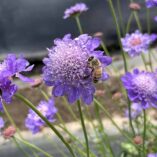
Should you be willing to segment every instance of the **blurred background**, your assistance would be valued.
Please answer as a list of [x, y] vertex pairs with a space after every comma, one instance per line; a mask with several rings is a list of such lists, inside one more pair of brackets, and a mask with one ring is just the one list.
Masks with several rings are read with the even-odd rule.
[[[0, 56], [1, 58], [8, 53], [12, 52], [15, 53], [24, 53], [27, 57], [32, 58], [42, 58], [47, 53], [46, 48], [52, 46], [54, 38], [62, 38], [65, 34], [70, 33], [75, 37], [75, 36], [79, 35], [74, 19], [63, 20], [64, 10], [79, 1], [71, 0], [13, 0], [1, 0], [0, 3]], [[80, 2], [85, 2], [89, 8], [89, 10], [81, 15], [81, 22], [85, 33], [92, 34], [96, 32], [104, 32], [104, 39], [108, 47], [109, 47], [114, 51], [117, 47], [117, 41], [114, 23], [109, 9], [107, 0], [83, 0]], [[125, 26], [127, 22], [130, 14], [130, 9], [125, 6], [129, 5], [130, 0], [121, 0], [121, 9], [123, 16], [123, 22]], [[146, 11], [145, 7], [144, 0], [136, 1], [140, 3], [142, 8], [140, 12], [140, 19], [144, 27], [146, 27]], [[151, 9], [151, 24], [152, 30], [155, 30], [157, 24], [153, 19], [157, 14], [155, 10]], [[134, 20], [131, 26], [133, 32], [137, 28]], [[115, 8], [117, 9], [117, 0], [113, 0]]]

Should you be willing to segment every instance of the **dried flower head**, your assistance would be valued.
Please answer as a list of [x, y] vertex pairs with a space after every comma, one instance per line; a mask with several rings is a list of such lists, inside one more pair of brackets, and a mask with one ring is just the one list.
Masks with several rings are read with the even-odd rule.
[[7, 56], [1, 64], [0, 62], [0, 111], [4, 110], [3, 109], [2, 105], [2, 101], [3, 99], [6, 103], [10, 103], [11, 101], [12, 96], [14, 95], [17, 90], [17, 85], [13, 84], [12, 78], [15, 77], [17, 77], [21, 79], [22, 81], [27, 82], [33, 82], [33, 80], [24, 76], [21, 74], [19, 73], [24, 72], [31, 71], [33, 67], [33, 65], [31, 66], [29, 66], [29, 62], [21, 56], [22, 57], [16, 58], [16, 55], [12, 54], [8, 54]]
[[139, 30], [135, 31], [135, 33], [130, 34], [126, 34], [126, 36], [125, 37], [121, 39], [123, 48], [124, 51], [128, 53], [130, 57], [134, 57], [139, 55], [143, 52], [148, 52], [148, 49], [151, 43], [155, 41], [157, 37], [155, 34], [150, 35], [148, 34], [143, 34], [139, 31], [137, 31]]
[[71, 39], [71, 34], [65, 35], [63, 39], [58, 39], [54, 40], [55, 46], [50, 49], [49, 50], [48, 58], [45, 58], [44, 61], [45, 66], [43, 69], [43, 78], [47, 86], [53, 86], [53, 92], [52, 92], [54, 96], [61, 96], [65, 95], [67, 98], [69, 103], [73, 103], [77, 100], [81, 98], [86, 104], [90, 104], [93, 100], [93, 96], [95, 92], [95, 87], [93, 81], [93, 75], [95, 71], [92, 67], [89, 66], [89, 58], [95, 58], [97, 64], [98, 62], [99, 64], [98, 68], [101, 68], [99, 73], [100, 79], [98, 80], [105, 80], [108, 78], [108, 74], [104, 71], [104, 69], [107, 65], [111, 64], [112, 60], [111, 58], [103, 55], [103, 51], [96, 51], [95, 48], [97, 48], [100, 44], [100, 40], [97, 38], [92, 38], [92, 37], [85, 34], [81, 35], [75, 39]]
[[140, 136], [135, 136], [133, 140], [133, 142], [137, 145], [141, 145], [143, 142], [143, 138]]
[[157, 78], [155, 73], [151, 72], [147, 72], [143, 71], [141, 72], [137, 69], [136, 69], [132, 72], [134, 73], [129, 73], [129, 72], [124, 75], [121, 79], [123, 83], [123, 84], [126, 89], [127, 90], [129, 99], [133, 102], [137, 103], [144, 109], [145, 109], [152, 106], [157, 108]]
[[129, 8], [133, 10], [137, 11], [141, 9], [141, 7], [139, 3], [132, 2], [129, 4]]
[[146, 0], [146, 7], [149, 8], [153, 7], [157, 7], [157, 0]]
[[86, 4], [82, 3], [79, 3], [75, 4], [76, 5], [69, 7], [71, 8], [66, 9], [64, 13], [64, 17], [62, 18], [66, 19], [72, 16], [77, 16], [81, 14], [83, 12], [87, 11], [88, 10], [88, 6], [87, 8]]
[[2, 136], [6, 139], [9, 139], [15, 135], [16, 131], [15, 127], [11, 126], [10, 126], [4, 130], [2, 134], [4, 135]]
[[[30, 109], [26, 119], [25, 120], [25, 126], [30, 130], [31, 130], [33, 134], [38, 133], [45, 124], [45, 123], [34, 111]], [[48, 101], [41, 101], [37, 107], [38, 111], [40, 111], [45, 118], [51, 122], [54, 122], [55, 121], [54, 117], [57, 111], [56, 107], [54, 105], [54, 101], [55, 100], [51, 99], [47, 102]]]

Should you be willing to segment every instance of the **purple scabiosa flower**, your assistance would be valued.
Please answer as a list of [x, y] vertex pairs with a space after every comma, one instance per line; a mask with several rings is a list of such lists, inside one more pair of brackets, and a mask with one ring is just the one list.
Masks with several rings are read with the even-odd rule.
[[157, 0], [146, 0], [146, 7], [149, 8], [153, 7], [157, 7]]
[[6, 77], [1, 77], [1, 74], [0, 76], [0, 111], [3, 111], [3, 107], [2, 103], [3, 99], [7, 104], [11, 103], [12, 97], [16, 92], [17, 90], [17, 86], [14, 84], [12, 84], [11, 80]]
[[2, 129], [3, 128], [5, 123], [4, 122], [3, 118], [1, 116], [0, 118], [0, 129]]
[[148, 157], [157, 157], [157, 153], [151, 153], [146, 156]]
[[58, 39], [54, 40], [54, 42], [55, 46], [50, 49], [48, 49], [49, 52], [48, 57], [43, 60], [45, 66], [43, 69], [43, 78], [47, 86], [53, 86], [53, 92], [52, 92], [54, 96], [64, 96], [64, 94], [67, 98], [69, 103], [73, 103], [77, 100], [81, 98], [87, 104], [91, 104], [93, 100], [93, 96], [95, 92], [95, 87], [93, 81], [93, 74], [92, 70], [93, 70], [90, 66], [89, 68], [88, 60], [91, 56], [92, 57], [96, 58], [100, 62], [102, 70], [102, 75], [101, 80], [106, 80], [108, 77], [107, 73], [104, 70], [105, 66], [111, 64], [112, 60], [111, 58], [103, 55], [103, 51], [96, 51], [95, 48], [97, 48], [100, 44], [100, 40], [97, 38], [92, 38], [92, 37], [85, 34], [81, 35], [75, 39], [71, 39], [71, 35], [70, 34], [66, 35], [65, 35], [63, 39]]
[[21, 55], [18, 59], [15, 54], [8, 54], [8, 55], [5, 60], [1, 63], [0, 68], [0, 75], [3, 75], [5, 77], [11, 77], [15, 76], [21, 79], [22, 81], [27, 82], [33, 82], [33, 80], [22, 75], [21, 72], [27, 72], [32, 70], [34, 66], [35, 65], [31, 65], [30, 67], [30, 63], [22, 56]]
[[157, 39], [157, 35], [153, 34], [151, 35], [144, 33], [146, 34], [142, 34], [139, 30], [136, 30], [134, 33], [130, 34], [125, 34], [127, 35], [123, 38], [121, 40], [123, 48], [124, 51], [128, 53], [130, 57], [134, 57], [139, 55], [143, 52], [147, 52], [149, 47], [151, 43], [155, 41]]
[[[141, 113], [142, 112], [142, 108], [141, 105], [140, 105], [137, 103], [133, 103], [131, 106], [131, 117], [132, 119], [136, 119]], [[125, 113], [126, 117], [129, 117], [129, 113], [128, 108]]]
[[66, 9], [64, 13], [64, 17], [62, 18], [66, 19], [72, 16], [80, 15], [81, 13], [87, 11], [88, 10], [88, 6], [87, 8], [86, 4], [82, 3], [79, 3], [75, 4], [76, 5], [69, 7], [71, 8]]
[[[32, 131], [33, 134], [38, 133], [45, 124], [45, 123], [34, 111], [30, 109], [26, 119], [25, 120], [25, 125], [28, 129]], [[51, 122], [54, 122], [55, 121], [54, 117], [57, 111], [56, 107], [54, 105], [54, 101], [55, 100], [51, 99], [47, 102], [48, 101], [41, 101], [37, 107], [37, 108], [42, 114], [45, 118]]]
[[3, 99], [6, 103], [10, 103], [11, 101], [12, 96], [14, 95], [17, 90], [17, 85], [13, 84], [12, 78], [15, 76], [21, 79], [22, 81], [27, 82], [33, 82], [33, 80], [24, 76], [21, 74], [19, 73], [24, 72], [31, 71], [33, 67], [33, 65], [31, 66], [29, 66], [29, 62], [21, 56], [21, 57], [18, 58], [17, 59], [15, 54], [8, 54], [8, 55], [4, 60], [4, 61], [0, 63], [0, 111], [3, 111], [2, 102]]
[[142, 71], [141, 72], [137, 69], [134, 69], [133, 73], [129, 73], [129, 72], [124, 75], [121, 79], [126, 90], [127, 90], [129, 99], [133, 102], [138, 103], [141, 108], [145, 109], [152, 106], [157, 108], [157, 79], [156, 74], [152, 72], [148, 72]]

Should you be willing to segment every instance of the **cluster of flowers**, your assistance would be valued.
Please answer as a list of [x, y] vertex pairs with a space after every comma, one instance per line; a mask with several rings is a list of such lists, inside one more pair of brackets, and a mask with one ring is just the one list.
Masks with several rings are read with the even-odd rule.
[[[43, 68], [43, 79], [48, 86], [53, 86], [52, 94], [56, 97], [61, 96], [66, 96], [69, 103], [73, 103], [81, 98], [84, 103], [88, 105], [92, 103], [95, 91], [95, 85], [93, 79], [95, 72], [95, 67], [89, 66], [92, 59], [97, 62], [101, 77], [96, 78], [101, 81], [108, 79], [108, 75], [105, 71], [105, 67], [111, 64], [112, 60], [110, 57], [103, 55], [104, 51], [96, 50], [100, 45], [100, 41], [101, 42], [99, 38], [94, 38], [86, 34], [82, 34], [76, 38], [72, 39], [70, 34], [66, 34], [62, 39], [54, 39], [54, 46], [48, 50], [48, 57], [43, 60], [45, 65]], [[133, 73], [127, 72], [121, 79], [125, 88], [127, 89], [129, 99], [133, 102], [132, 109], [136, 112], [132, 112], [132, 118], [137, 117], [142, 110], [151, 107], [157, 108], [157, 80], [156, 73], [152, 72], [139, 71], [138, 69], [134, 69]], [[2, 102], [3, 101], [7, 102], [5, 103], [10, 103], [12, 97], [17, 90], [17, 86], [11, 81], [14, 76], [19, 78], [25, 82], [32, 82], [32, 80], [19, 73], [23, 72], [32, 71], [33, 65], [31, 67], [27, 60], [22, 57], [18, 58], [17, 59], [15, 55], [11, 54], [0, 64], [0, 110], [3, 111]], [[128, 53], [130, 57], [134, 57], [139, 55], [143, 52], [147, 52], [150, 45], [156, 40], [157, 36], [153, 34], [151, 35], [147, 34], [143, 34], [138, 30], [134, 32], [136, 33], [128, 34], [123, 38], [121, 40], [124, 51]], [[25, 122], [26, 127], [34, 133], [39, 132], [45, 124], [43, 120], [33, 111], [29, 109], [29, 112]], [[41, 101], [37, 107], [37, 108], [43, 115], [46, 118], [51, 122], [55, 121], [54, 117], [57, 111], [56, 107], [54, 105], [54, 100], [50, 99], [49, 101]], [[79, 15], [83, 12], [88, 10], [88, 8], [83, 2], [71, 7], [65, 11], [64, 19], [74, 16]], [[148, 8], [155, 6], [157, 6], [157, 0], [147, 0], [146, 4]], [[4, 127], [4, 122], [2, 118], [0, 118], [0, 128]], [[155, 154], [149, 154], [148, 157], [155, 157]]]

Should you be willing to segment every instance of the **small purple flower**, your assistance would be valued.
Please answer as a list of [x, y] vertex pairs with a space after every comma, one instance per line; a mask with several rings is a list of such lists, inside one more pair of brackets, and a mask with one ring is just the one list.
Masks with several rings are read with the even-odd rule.
[[[33, 134], [38, 133], [45, 124], [45, 123], [34, 111], [30, 109], [26, 119], [25, 120], [25, 125], [28, 129], [32, 131]], [[37, 107], [38, 111], [40, 111], [45, 118], [51, 122], [54, 122], [55, 121], [54, 117], [57, 111], [56, 107], [54, 105], [54, 101], [55, 100], [51, 99], [47, 102], [48, 101], [41, 101]]]
[[155, 22], [157, 22], [157, 16], [155, 16], [154, 19]]
[[144, 33], [146, 34], [142, 34], [139, 30], [136, 30], [135, 33], [129, 34], [125, 34], [127, 35], [123, 38], [121, 40], [123, 48], [124, 51], [128, 53], [130, 57], [134, 57], [139, 55], [143, 52], [148, 52], [148, 49], [151, 43], [155, 41], [157, 39], [157, 35], [153, 34], [151, 35]]
[[[136, 103], [133, 103], [131, 106], [131, 117], [132, 119], [136, 119], [141, 113], [142, 112], [142, 108], [140, 104]], [[125, 115], [127, 116], [125, 117], [129, 117], [129, 112], [127, 108]]]
[[133, 74], [128, 72], [121, 78], [122, 82], [128, 93], [128, 96], [131, 101], [135, 103], [137, 103], [142, 106], [143, 109], [145, 109], [152, 106], [157, 108], [157, 79], [156, 74], [152, 72], [148, 72], [142, 71], [141, 72], [137, 69], [134, 69]]
[[146, 7], [149, 8], [153, 7], [157, 7], [157, 0], [146, 0]]
[[87, 11], [88, 10], [88, 6], [87, 8], [86, 4], [82, 3], [79, 3], [75, 4], [76, 5], [69, 7], [71, 8], [66, 9], [64, 13], [64, 17], [62, 18], [66, 19], [72, 16], [78, 15], [82, 13], [83, 12]]
[[2, 129], [3, 128], [5, 123], [4, 122], [3, 118], [1, 116], [0, 118], [0, 129]]
[[26, 77], [19, 73], [24, 72], [31, 71], [33, 67], [34, 66], [29, 66], [29, 62], [21, 56], [22, 57], [16, 58], [17, 57], [13, 54], [8, 54], [8, 55], [0, 65], [0, 111], [3, 111], [2, 103], [3, 99], [6, 103], [11, 103], [11, 100], [12, 96], [16, 93], [18, 86], [12, 83], [12, 81], [13, 77], [15, 76], [21, 79], [22, 81], [27, 82], [32, 82], [33, 80]]
[[157, 153], [153, 154], [155, 153], [151, 153], [146, 156], [148, 157], [157, 157]]
[[93, 100], [93, 96], [95, 92], [95, 87], [93, 81], [93, 76], [92, 69], [93, 68], [89, 67], [88, 60], [91, 56], [99, 60], [101, 64], [102, 70], [102, 76], [101, 80], [106, 80], [108, 77], [107, 73], [104, 70], [105, 66], [111, 64], [112, 60], [111, 58], [103, 55], [103, 51], [98, 51], [94, 50], [100, 45], [100, 40], [97, 38], [92, 38], [92, 37], [85, 34], [81, 35], [75, 39], [71, 39], [71, 35], [70, 34], [66, 35], [65, 35], [63, 39], [58, 39], [54, 40], [54, 42], [55, 46], [50, 49], [49, 50], [48, 58], [43, 59], [45, 66], [43, 69], [43, 76], [45, 83], [49, 86], [53, 86], [53, 92], [52, 92], [54, 96], [64, 96], [64, 94], [67, 98], [69, 103], [73, 103], [77, 100], [81, 98], [87, 104], [91, 104]]
[[10, 79], [9, 81], [9, 79], [5, 77], [6, 78], [0, 77], [0, 111], [3, 111], [2, 101], [4, 100], [7, 104], [11, 103], [12, 97], [16, 92], [17, 90], [17, 86], [13, 84], [12, 83]]
[[24, 76], [21, 74], [19, 73], [23, 72], [27, 72], [32, 70], [34, 66], [35, 65], [31, 65], [30, 67], [30, 63], [22, 56], [21, 56], [18, 58], [17, 59], [15, 54], [8, 54], [8, 55], [5, 60], [1, 63], [0, 68], [0, 75], [3, 75], [5, 77], [11, 77], [15, 76], [21, 79], [22, 81], [27, 82], [33, 82], [33, 80]]

